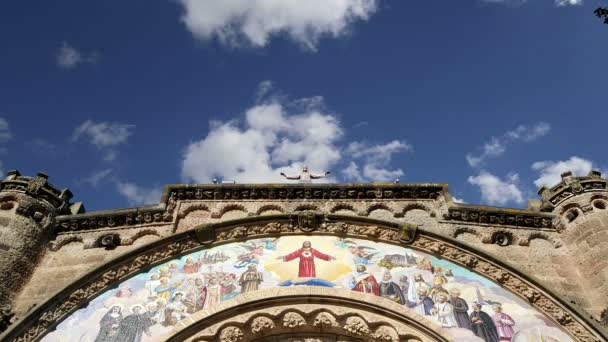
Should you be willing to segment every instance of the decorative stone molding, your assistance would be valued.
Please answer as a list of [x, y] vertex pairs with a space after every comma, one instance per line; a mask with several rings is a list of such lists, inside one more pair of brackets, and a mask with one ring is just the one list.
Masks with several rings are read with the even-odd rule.
[[9, 304], [3, 304], [5, 305], [0, 305], [0, 331], [4, 331], [11, 325], [13, 317], [14, 317], [14, 313], [12, 310], [12, 306]]
[[307, 324], [306, 320], [299, 313], [295, 312], [286, 312], [283, 318], [283, 327], [293, 329]]
[[584, 193], [593, 192], [608, 192], [607, 180], [602, 178], [600, 172], [596, 171], [590, 171], [589, 175], [582, 177], [575, 177], [572, 172], [566, 172], [561, 175], [562, 181], [558, 184], [550, 188], [544, 187], [540, 188], [538, 193], [541, 198], [541, 211], [551, 211], [565, 201], [573, 197]]
[[244, 333], [243, 332], [240, 328], [233, 326], [229, 326], [221, 330], [219, 337], [219, 341], [222, 342], [235, 342], [242, 341], [244, 337]]
[[351, 335], [360, 336], [367, 336], [371, 333], [369, 327], [365, 321], [360, 317], [356, 316], [352, 316], [346, 319], [346, 323], [343, 328], [347, 332]]
[[433, 199], [446, 190], [446, 184], [406, 184], [384, 183], [370, 183], [366, 184], [262, 184], [256, 185], [246, 184], [224, 185], [167, 185], [162, 198], [168, 198], [175, 193], [178, 200], [266, 200], [313, 199], [353, 199], [357, 200], [372, 199]]
[[275, 324], [273, 320], [269, 318], [264, 316], [259, 316], [261, 317], [256, 317], [252, 322], [250, 328], [252, 333], [257, 334], [264, 333], [270, 331], [275, 328]]
[[158, 338], [169, 341], [178, 341], [199, 342], [216, 340], [216, 336], [220, 335], [220, 341], [235, 338], [239, 341], [292, 341], [331, 341], [343, 341], [390, 342], [409, 341], [413, 342], [448, 341], [452, 338], [436, 324], [399, 304], [384, 298], [343, 289], [316, 287], [294, 287], [292, 288], [266, 289], [237, 296], [233, 299], [194, 314], [187, 319], [179, 322], [173, 331]]
[[[203, 248], [197, 240], [195, 231], [186, 231], [146, 245], [129, 253], [124, 254], [85, 276], [43, 304], [35, 308], [2, 337], [19, 342], [36, 341], [73, 312], [109, 288], [126, 279], [151, 267], [181, 255]], [[511, 268], [484, 254], [426, 231], [419, 231], [410, 247], [442, 258], [467, 267], [473, 271], [496, 282], [528, 302], [564, 328], [571, 336], [580, 341], [601, 341], [605, 338], [594, 325], [554, 296]], [[282, 236], [308, 233], [290, 223], [290, 215], [269, 215], [266, 222], [260, 219], [244, 219], [219, 223], [212, 228], [217, 235], [209, 247], [238, 240], [271, 236], [279, 234]], [[335, 235], [375, 240], [399, 245], [399, 225], [396, 223], [338, 215], [327, 215], [327, 222], [318, 226], [313, 233], [323, 235]]]
[[314, 319], [313, 324], [313, 326], [323, 328], [333, 328], [338, 327], [338, 324], [335, 317], [330, 313], [325, 311], [318, 313], [317, 315]]
[[517, 227], [538, 228], [554, 229], [553, 224], [554, 215], [546, 213], [534, 212], [526, 210], [519, 210], [513, 209], [505, 210], [496, 208], [473, 206], [458, 205], [458, 207], [450, 207], [447, 214], [443, 216], [445, 220], [454, 221], [460, 221], [485, 224]]

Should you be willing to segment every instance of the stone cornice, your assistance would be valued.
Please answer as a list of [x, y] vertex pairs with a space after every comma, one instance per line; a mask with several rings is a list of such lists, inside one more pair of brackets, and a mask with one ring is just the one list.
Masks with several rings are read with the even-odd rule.
[[[398, 201], [437, 200], [439, 196], [449, 196], [446, 183], [409, 183], [405, 184], [385, 183], [357, 183], [355, 184], [198, 184], [193, 185], [179, 184], [165, 186], [160, 205], [92, 212], [83, 214], [57, 216], [55, 225], [57, 232], [69, 232], [174, 222], [174, 211], [178, 201], [226, 202], [251, 201], [353, 201]], [[447, 214], [443, 216], [445, 220], [529, 228], [553, 228], [553, 214], [535, 211], [457, 204], [452, 204]]]
[[535, 228], [554, 228], [553, 221], [555, 217], [554, 214], [538, 212], [527, 210], [481, 206], [456, 204], [452, 206], [448, 209], [448, 213], [444, 217], [445, 220], [466, 222], [495, 225], [516, 227]]
[[[212, 246], [246, 239], [311, 233], [322, 235], [350, 236], [358, 238], [365, 238], [399, 245], [402, 226], [397, 223], [358, 217], [341, 215], [326, 215], [328, 220], [325, 224], [314, 223], [312, 231], [293, 220], [293, 215], [285, 214], [221, 222], [170, 236], [164, 239], [150, 243], [130, 252], [123, 254], [84, 276], [56, 294], [44, 304], [38, 306], [14, 324], [0, 339], [13, 340], [20, 342], [37, 341], [72, 313], [108, 289], [138, 273], [182, 255], [205, 248], [199, 240], [208, 246]], [[528, 302], [560, 325], [578, 341], [598, 342], [606, 339], [607, 335], [603, 334], [595, 322], [588, 320], [584, 314], [537, 283], [532, 276], [522, 274], [507, 264], [469, 246], [445, 237], [421, 229], [408, 247], [432, 254], [468, 268], [500, 284]]]
[[214, 184], [182, 184], [166, 185], [160, 202], [166, 203], [174, 193], [177, 200], [282, 200], [315, 199], [325, 200], [338, 199], [346, 199], [359, 200], [372, 199], [376, 200], [381, 199], [434, 199], [447, 190], [447, 184], [437, 183], [334, 183], [319, 184], [308, 183], [304, 184], [224, 184], [220, 185]]

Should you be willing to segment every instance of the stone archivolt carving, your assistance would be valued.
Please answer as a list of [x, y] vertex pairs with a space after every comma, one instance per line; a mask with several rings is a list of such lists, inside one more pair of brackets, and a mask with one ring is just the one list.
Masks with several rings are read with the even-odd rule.
[[275, 324], [273, 320], [269, 318], [264, 316], [259, 316], [261, 317], [257, 317], [252, 321], [251, 326], [251, 332], [255, 334], [263, 333], [271, 330], [275, 328]]
[[[421, 317], [410, 317], [415, 323], [411, 326], [405, 321], [385, 318], [381, 313], [377, 314], [365, 311], [345, 299], [344, 307], [331, 304], [311, 303], [307, 304], [289, 305], [289, 297], [279, 300], [284, 303], [271, 309], [255, 308], [252, 312], [248, 311], [249, 307], [239, 310], [238, 316], [230, 315], [230, 319], [208, 322], [205, 317], [198, 317], [194, 319], [195, 323], [187, 323], [186, 328], [195, 335], [179, 334], [163, 337], [172, 340], [185, 338], [190, 342], [198, 342], [214, 340], [214, 336], [219, 335], [219, 341], [261, 341], [270, 340], [284, 341], [288, 335], [296, 341], [335, 341], [335, 337], [340, 336], [340, 341], [379, 341], [383, 342], [416, 341], [442, 341], [451, 339], [442, 333], [431, 338], [428, 332], [419, 331], [414, 325], [424, 326], [424, 322], [417, 322]], [[293, 310], [291, 306], [297, 306], [299, 310]], [[398, 310], [405, 310], [398, 306]], [[304, 336], [298, 338], [290, 336]], [[335, 336], [331, 340], [328, 336]], [[205, 327], [202, 331], [199, 326]], [[297, 296], [292, 298], [297, 301]]]
[[287, 328], [296, 328], [303, 325], [306, 325], [307, 323], [303, 317], [299, 313], [295, 312], [289, 312], [284, 315], [283, 320], [283, 326]]
[[359, 336], [367, 336], [370, 334], [370, 330], [366, 322], [361, 318], [357, 316], [353, 316], [346, 319], [346, 322], [343, 328], [344, 330], [352, 335]]
[[[51, 328], [77, 309], [107, 289], [135, 274], [182, 254], [202, 248], [192, 232], [184, 232], [154, 243], [119, 258], [81, 279], [78, 287], [73, 285], [51, 299], [45, 304], [33, 310], [4, 336], [18, 342], [35, 341], [45, 334], [47, 330]], [[526, 299], [535, 307], [562, 326], [567, 332], [579, 341], [602, 341], [599, 333], [582, 321], [574, 316], [572, 312], [539, 288], [519, 275], [501, 266], [491, 259], [441, 240], [426, 233], [419, 233], [410, 246], [414, 248], [440, 257], [468, 267], [473, 271], [497, 282], [517, 295]], [[395, 244], [399, 241], [398, 225], [388, 223], [384, 226], [369, 224], [357, 224], [345, 222], [330, 222], [318, 226], [314, 233], [367, 238]], [[303, 230], [286, 222], [255, 223], [254, 225], [217, 228], [215, 244], [231, 242], [238, 239], [262, 237], [277, 234], [302, 234]]]
[[244, 337], [244, 333], [243, 332], [240, 328], [233, 326], [229, 326], [221, 330], [219, 337], [219, 341], [222, 342], [235, 342], [242, 341]]
[[333, 328], [338, 326], [336, 319], [331, 313], [327, 312], [320, 312], [315, 318], [313, 322], [313, 326], [318, 327]]

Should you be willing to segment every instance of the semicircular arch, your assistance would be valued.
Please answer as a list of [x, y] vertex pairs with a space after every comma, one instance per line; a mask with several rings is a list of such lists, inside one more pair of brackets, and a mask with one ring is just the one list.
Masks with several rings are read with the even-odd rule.
[[[237, 243], [243, 244], [250, 240], [258, 240], [272, 243], [273, 239], [287, 238], [291, 236], [301, 236], [305, 239], [317, 238], [318, 242], [327, 237], [336, 246], [342, 244], [345, 255], [366, 259], [365, 247], [356, 241], [369, 241], [365, 244], [383, 244], [377, 248], [407, 248], [420, 254], [417, 258], [431, 257], [436, 259], [438, 265], [448, 261], [451, 268], [460, 267], [478, 275], [479, 279], [500, 284], [501, 288], [509, 291], [536, 311], [544, 315], [572, 338], [583, 341], [600, 341], [605, 338], [593, 322], [587, 320], [578, 310], [573, 308], [533, 280], [506, 264], [449, 237], [442, 236], [420, 229], [412, 244], [404, 245], [399, 240], [401, 227], [399, 223], [359, 217], [333, 214], [317, 215], [317, 220], [300, 222], [298, 213], [245, 218], [205, 225], [197, 229], [175, 234], [161, 240], [149, 243], [116, 258], [84, 276], [59, 292], [45, 303], [33, 309], [0, 337], [18, 341], [39, 341], [75, 312], [85, 307], [122, 283], [153, 268], [196, 252], [206, 251]], [[373, 261], [377, 263], [388, 260], [382, 267], [391, 270], [391, 265], [405, 259], [397, 257], [387, 259], [385, 254], [383, 259]], [[223, 258], [222, 254], [211, 256], [208, 252], [207, 257]], [[356, 243], [350, 245], [349, 240]]]

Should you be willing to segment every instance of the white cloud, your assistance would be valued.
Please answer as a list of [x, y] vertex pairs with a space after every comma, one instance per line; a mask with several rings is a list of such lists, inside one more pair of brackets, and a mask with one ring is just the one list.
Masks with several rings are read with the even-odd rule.
[[94, 52], [88, 53], [84, 53], [78, 50], [77, 48], [70, 45], [64, 41], [57, 51], [55, 55], [56, 62], [58, 66], [62, 68], [69, 69], [73, 68], [80, 64], [95, 64], [99, 57], [98, 53]]
[[12, 138], [12, 134], [9, 128], [9, 126], [8, 122], [5, 118], [1, 117], [0, 118], [0, 143], [4, 143], [8, 141]]
[[548, 134], [551, 128], [550, 124], [543, 122], [539, 122], [533, 126], [519, 125], [516, 129], [509, 131], [498, 137], [493, 137], [481, 147], [481, 153], [476, 156], [471, 153], [467, 154], [466, 157], [467, 161], [471, 167], [476, 167], [482, 165], [484, 161], [488, 158], [500, 156], [507, 150], [507, 146], [516, 142], [531, 142]]
[[73, 130], [72, 141], [75, 142], [84, 136], [90, 143], [94, 145], [99, 149], [104, 152], [103, 159], [107, 161], [113, 161], [119, 153], [114, 149], [119, 145], [125, 144], [132, 133], [132, 129], [136, 126], [133, 125], [115, 122], [95, 122], [91, 120], [87, 120]]
[[454, 196], [452, 196], [452, 202], [459, 204], [463, 204], [468, 203], [463, 200], [465, 199], [458, 198]]
[[[395, 141], [382, 145], [369, 145], [365, 143], [354, 143], [345, 148], [340, 142], [344, 134], [344, 130], [336, 116], [325, 109], [322, 97], [311, 97], [288, 102], [272, 97], [272, 100], [257, 104], [245, 111], [244, 120], [234, 120], [226, 122], [212, 122], [209, 133], [203, 138], [189, 144], [184, 151], [182, 163], [182, 176], [185, 182], [207, 183], [214, 178], [233, 179], [240, 183], [279, 182], [284, 181], [279, 172], [294, 174], [299, 173], [303, 165], [307, 165], [314, 172], [323, 172], [341, 163], [357, 167], [354, 160], [361, 161], [363, 165], [363, 172], [342, 173], [348, 178], [357, 180], [370, 179], [376, 180], [395, 177], [404, 173], [400, 170], [385, 170], [393, 154], [411, 148], [406, 143]], [[333, 177], [321, 181], [334, 181]]]
[[571, 6], [578, 5], [582, 5], [583, 1], [581, 0], [555, 0], [555, 5], [560, 7], [565, 6]]
[[543, 186], [551, 187], [557, 184], [561, 181], [561, 174], [567, 171], [572, 171], [575, 176], [585, 176], [592, 170], [597, 168], [592, 161], [575, 156], [571, 156], [568, 160], [558, 161], [539, 161], [532, 164], [532, 168], [540, 173], [539, 177], [533, 182], [539, 188]]
[[468, 182], [479, 187], [481, 192], [482, 201], [483, 201], [491, 205], [503, 205], [510, 202], [514, 202], [520, 204], [524, 202], [523, 194], [519, 187], [519, 178], [517, 174], [509, 174], [504, 180], [486, 171], [482, 171], [476, 176], [471, 176], [468, 178]]
[[[519, 6], [528, 2], [527, 0], [482, 0], [483, 2], [490, 3], [500, 3], [511, 6]], [[554, 0], [554, 4], [559, 7], [565, 6], [578, 5], [582, 5], [583, 1], [581, 0]]]
[[411, 145], [403, 141], [394, 140], [385, 144], [370, 145], [363, 142], [353, 142], [348, 145], [346, 149], [346, 153], [349, 157], [358, 161], [364, 165], [361, 172], [358, 165], [355, 161], [352, 161], [347, 168], [342, 171], [343, 175], [348, 179], [356, 181], [361, 181], [366, 179], [377, 181], [391, 181], [398, 177], [403, 176], [404, 172], [400, 169], [392, 170], [387, 169], [394, 154], [412, 150]]
[[111, 168], [107, 168], [109, 169], [104, 169], [95, 171], [90, 175], [79, 182], [80, 184], [85, 183], [87, 183], [94, 187], [98, 186], [102, 181], [111, 180], [111, 175], [113, 171]]
[[179, 0], [184, 10], [181, 20], [196, 38], [204, 40], [216, 39], [223, 44], [235, 47], [246, 45], [257, 47], [265, 47], [271, 38], [282, 33], [305, 48], [314, 51], [321, 37], [339, 37], [348, 33], [351, 26], [355, 21], [366, 20], [377, 10], [377, 0], [227, 0], [217, 1]]
[[[1, 117], [0, 118], [0, 144], [6, 143], [6, 142], [10, 140], [13, 136], [9, 128], [9, 126], [8, 122], [5, 118]], [[4, 173], [2, 161], [0, 161], [0, 175], [3, 175]], [[0, 154], [3, 154], [7, 152], [6, 148], [2, 147], [0, 147]]]
[[158, 204], [160, 201], [162, 190], [160, 187], [156, 188], [150, 188], [150, 189], [142, 187], [130, 182], [116, 182], [116, 186], [119, 193], [125, 197], [130, 205], [135, 205]]

